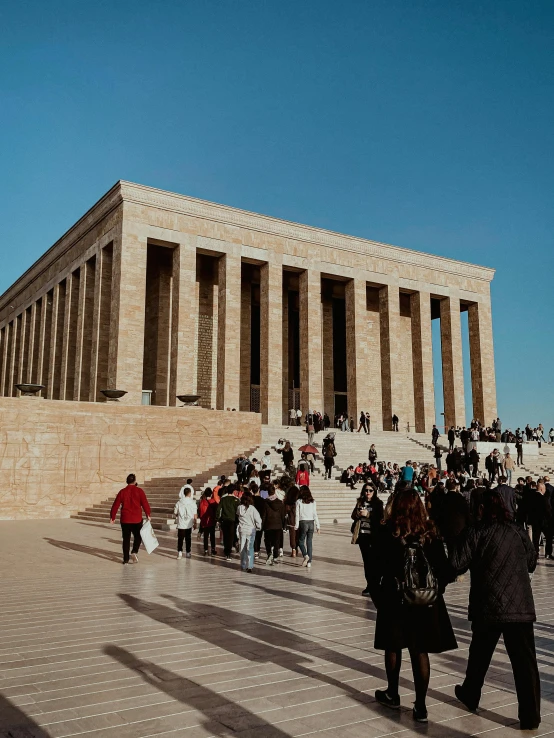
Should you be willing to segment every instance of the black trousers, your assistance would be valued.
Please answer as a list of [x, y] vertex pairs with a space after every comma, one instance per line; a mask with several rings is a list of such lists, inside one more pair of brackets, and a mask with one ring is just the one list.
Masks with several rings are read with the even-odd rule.
[[235, 520], [221, 520], [220, 524], [223, 535], [224, 553], [225, 557], [230, 557], [232, 552], [233, 547], [235, 538]]
[[[531, 527], [532, 529], [531, 533], [532, 539], [533, 544], [536, 552], [539, 553], [540, 542], [541, 534], [544, 533], [546, 539], [547, 535], [547, 528], [544, 523], [536, 522], [530, 522]], [[548, 552], [545, 548], [545, 556]], [[552, 544], [550, 547], [552, 548]]]
[[264, 535], [267, 554], [268, 558], [271, 554], [275, 558], [279, 558], [279, 553], [280, 543], [282, 535], [282, 530], [276, 529], [278, 530], [268, 530], [264, 531]]
[[540, 683], [536, 657], [533, 623], [502, 623], [489, 625], [472, 622], [472, 632], [473, 632], [463, 689], [470, 703], [476, 707], [479, 703], [484, 680], [501, 634], [512, 666], [518, 701], [518, 715], [521, 722], [527, 725], [537, 725], [540, 721]]
[[255, 553], [259, 553], [261, 546], [262, 535], [263, 535], [262, 531], [260, 530], [261, 531], [256, 531], [255, 535], [254, 550]]
[[548, 525], [544, 530], [545, 540], [545, 556], [552, 556], [553, 551], [553, 547], [554, 529], [552, 525]]
[[122, 540], [123, 558], [124, 562], [128, 562], [130, 557], [130, 548], [131, 534], [133, 534], [133, 542], [132, 553], [136, 554], [139, 550], [142, 541], [140, 532], [142, 527], [142, 521], [138, 523], [121, 523], [122, 535]]
[[191, 546], [192, 528], [188, 529], [178, 529], [178, 552], [183, 552], [183, 541], [185, 542], [186, 548], [186, 553], [191, 553]]
[[204, 544], [204, 550], [208, 552], [208, 542], [212, 543], [211, 544], [211, 550], [214, 551], [216, 550], [215, 526], [212, 526], [203, 528]]
[[380, 581], [380, 577], [376, 560], [376, 555], [371, 542], [371, 536], [366, 534], [360, 534], [357, 542], [359, 546], [363, 561], [364, 567], [364, 572], [368, 591], [373, 602], [376, 606], [376, 598], [379, 592]]

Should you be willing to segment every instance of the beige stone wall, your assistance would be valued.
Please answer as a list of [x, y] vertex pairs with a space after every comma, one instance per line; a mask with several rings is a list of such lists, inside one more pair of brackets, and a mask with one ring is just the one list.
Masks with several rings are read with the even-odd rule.
[[0, 398], [0, 519], [51, 518], [66, 517], [113, 495], [121, 488], [128, 473], [136, 473], [140, 483], [153, 477], [194, 475], [221, 461], [259, 444], [261, 440], [260, 414], [210, 411], [199, 408], [167, 408], [132, 406], [116, 403], [53, 402], [34, 398]]

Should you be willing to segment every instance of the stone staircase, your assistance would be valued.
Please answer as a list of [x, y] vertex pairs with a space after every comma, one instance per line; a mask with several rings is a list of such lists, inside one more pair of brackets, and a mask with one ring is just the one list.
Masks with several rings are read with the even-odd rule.
[[[144, 490], [151, 506], [153, 528], [160, 530], [170, 530], [175, 527], [173, 519], [173, 509], [178, 497], [179, 490], [186, 482], [186, 477], [168, 477], [164, 478], [154, 478], [145, 482], [141, 486]], [[222, 475], [231, 476], [235, 469], [234, 461], [236, 457], [224, 461], [193, 477], [192, 485], [196, 491], [202, 490], [207, 486], [214, 486], [216, 480]], [[115, 492], [113, 497], [70, 517], [80, 520], [109, 523], [109, 515], [115, 496]], [[254, 449], [250, 448], [244, 452], [251, 457]]]

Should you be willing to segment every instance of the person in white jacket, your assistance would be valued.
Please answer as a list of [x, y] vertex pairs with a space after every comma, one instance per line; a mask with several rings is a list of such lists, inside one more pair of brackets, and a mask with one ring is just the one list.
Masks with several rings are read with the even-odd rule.
[[248, 490], [242, 494], [241, 503], [237, 509], [238, 523], [237, 529], [239, 540], [239, 547], [241, 559], [241, 569], [251, 574], [254, 564], [254, 547], [256, 531], [262, 530], [262, 520], [256, 508], [253, 503], [253, 495]]
[[174, 508], [174, 515], [176, 520], [178, 531], [178, 553], [177, 557], [181, 560], [183, 553], [183, 541], [185, 542], [187, 559], [191, 557], [191, 548], [192, 528], [196, 528], [197, 512], [197, 506], [192, 497], [192, 487], [187, 484], [179, 491], [179, 498]]
[[320, 526], [316, 508], [316, 504], [311, 493], [310, 488], [306, 485], [300, 486], [300, 496], [296, 503], [296, 514], [295, 529], [299, 530], [298, 545], [303, 556], [302, 566], [311, 567], [312, 559], [312, 542], [314, 531], [320, 532]]

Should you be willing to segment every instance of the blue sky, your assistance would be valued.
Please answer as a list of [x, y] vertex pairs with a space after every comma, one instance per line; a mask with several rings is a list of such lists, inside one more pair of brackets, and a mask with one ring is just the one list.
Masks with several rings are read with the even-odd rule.
[[104, 0], [73, 2], [26, 0], [3, 5], [0, 14], [0, 83], [2, 134], [0, 141], [0, 203], [2, 222], [0, 291], [4, 290], [118, 179], [126, 179], [251, 210], [497, 268], [492, 292], [499, 408], [504, 422], [512, 426], [527, 422], [554, 425], [552, 311], [552, 276], [554, 269], [553, 161], [554, 153], [554, 4], [548, 0], [427, 1], [373, 0], [176, 1]]

